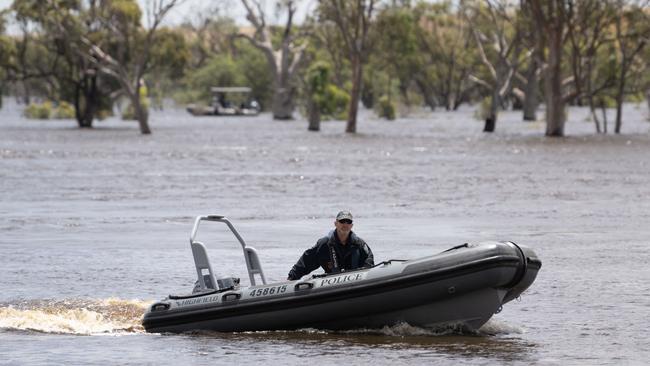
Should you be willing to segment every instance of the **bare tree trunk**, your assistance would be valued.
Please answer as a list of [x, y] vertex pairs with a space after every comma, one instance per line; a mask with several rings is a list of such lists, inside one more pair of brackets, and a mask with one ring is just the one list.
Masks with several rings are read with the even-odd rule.
[[426, 105], [430, 107], [432, 111], [434, 111], [436, 107], [436, 103], [434, 98], [429, 87], [428, 86], [424, 81], [419, 78], [415, 78], [415, 82], [423, 96]]
[[148, 124], [148, 118], [149, 116], [148, 107], [142, 104], [143, 101], [142, 98], [147, 96], [141, 94], [141, 89], [143, 85], [143, 81], [141, 80], [137, 82], [136, 81], [135, 90], [133, 90], [131, 85], [126, 83], [129, 81], [124, 80], [120, 80], [134, 110], [135, 117], [138, 121], [141, 134], [145, 134], [146, 135], [151, 134], [151, 130]]
[[[479, 52], [480, 59], [487, 72], [486, 78], [481, 78], [470, 73], [469, 79], [481, 86], [487, 88], [490, 92], [489, 106], [486, 112], [484, 128], [483, 132], [494, 132], [497, 120], [499, 108], [505, 108], [505, 98], [512, 90], [512, 80], [517, 71], [521, 45], [521, 39], [519, 27], [515, 27], [515, 31], [509, 35], [503, 30], [507, 24], [511, 24], [506, 13], [505, 2], [496, 2], [487, 4], [487, 20], [492, 21], [496, 28], [485, 32], [474, 25], [471, 30]], [[475, 24], [480, 22], [481, 16], [476, 14], [472, 19], [466, 13], [468, 24]], [[493, 57], [489, 57], [485, 50], [487, 46], [496, 51]]]
[[144, 81], [140, 79], [136, 84], [136, 88], [133, 94], [131, 94], [131, 100], [135, 108], [134, 109], [139, 125], [141, 134], [151, 134], [151, 131], [148, 122], [149, 113], [147, 105], [143, 105], [142, 97], [147, 98], [147, 93], [141, 92], [141, 90], [144, 86]]
[[352, 70], [352, 89], [350, 95], [350, 104], [348, 110], [348, 116], [346, 128], [346, 133], [356, 133], [358, 107], [360, 99], [363, 79], [362, 66], [367, 61], [370, 50], [368, 42], [368, 33], [372, 21], [375, 4], [375, 0], [361, 1], [349, 1], [331, 0], [329, 1], [320, 1], [321, 11], [325, 19], [329, 19], [335, 23], [345, 44], [345, 48], [347, 52]]
[[150, 128], [148, 124], [148, 120], [149, 114], [147, 108], [144, 107], [140, 105], [137, 109], [136, 107], [136, 113], [141, 133], [144, 134], [151, 134], [151, 132]]
[[320, 124], [321, 118], [320, 109], [317, 103], [311, 98], [310, 98], [308, 102], [307, 108], [308, 116], [308, 122], [309, 120], [308, 129], [310, 131], [320, 131]]
[[256, 31], [255, 35], [243, 34], [237, 35], [246, 39], [265, 54], [269, 69], [274, 78], [274, 92], [272, 106], [273, 119], [284, 120], [292, 119], [294, 104], [294, 89], [292, 82], [295, 77], [300, 66], [307, 43], [303, 36], [298, 37], [305, 41], [301, 44], [297, 44], [297, 37], [293, 35], [293, 17], [296, 11], [295, 1], [291, 0], [282, 2], [282, 6], [287, 12], [287, 19], [282, 32], [279, 49], [272, 43], [272, 35], [271, 26], [267, 24], [262, 4], [257, 0], [240, 0], [246, 9], [248, 21], [253, 25]]
[[448, 79], [446, 85], [447, 89], [445, 95], [445, 109], [448, 111], [453, 110], [455, 97], [453, 94], [452, 78], [452, 74], [453, 70], [449, 73]]
[[[622, 53], [622, 57], [619, 77], [618, 81], [616, 97], [615, 96], [616, 104], [615, 133], [620, 134], [622, 123], [622, 107], [624, 100], [626, 81], [627, 67], [628, 62], [625, 51], [623, 48]], [[623, 46], [622, 45], [620, 40], [621, 38], [621, 31], [620, 20], [619, 20], [616, 27], [617, 31], [617, 39], [619, 39], [619, 45]]]
[[563, 97], [562, 62], [562, 31], [558, 30], [552, 34], [548, 34], [548, 67], [545, 73], [544, 79], [546, 99], [546, 119], [547, 123], [545, 136], [563, 136], [566, 117], [565, 110], [565, 101]]
[[96, 111], [98, 94], [97, 85], [97, 74], [93, 75], [85, 75], [79, 84], [76, 86], [74, 103], [75, 111], [75, 115], [79, 128], [92, 128], [92, 126]]
[[599, 120], [597, 116], [596, 110], [595, 108], [593, 95], [590, 94], [588, 98], [589, 108], [590, 106], [590, 112], [594, 121], [596, 131], [599, 135], [601, 133], [601, 129]]
[[620, 70], [616, 99], [616, 110], [615, 133], [619, 135], [622, 125], [622, 110], [626, 89], [626, 80], [628, 73], [631, 69], [635, 58], [642, 50], [648, 42], [648, 36], [649, 32], [645, 29], [645, 35], [637, 34], [638, 27], [631, 26], [634, 31], [627, 29], [626, 22], [631, 22], [628, 16], [630, 11], [641, 11], [643, 7], [636, 9], [626, 9], [625, 5], [621, 1], [618, 16], [615, 23], [616, 35], [616, 42], [619, 47], [619, 52], [621, 53]]
[[490, 132], [488, 133], [494, 132], [496, 125], [498, 113], [498, 108], [499, 100], [498, 91], [494, 90], [492, 95], [490, 98], [490, 108], [486, 118], [483, 132]]
[[276, 75], [276, 86], [274, 90], [272, 106], [273, 118], [277, 120], [288, 120], [293, 118], [292, 114], [294, 109], [292, 86], [289, 85], [289, 77], [285, 74]]
[[29, 87], [27, 86], [27, 82], [23, 80], [22, 85], [23, 91], [22, 100], [23, 104], [28, 105], [31, 103], [31, 95]]
[[606, 135], [608, 131], [608, 127], [607, 110], [606, 105], [603, 99], [600, 100], [600, 105], [603, 117], [603, 131]]
[[617, 134], [620, 134], [622, 125], [622, 109], [624, 100], [625, 88], [625, 74], [624, 67], [622, 67], [618, 88], [616, 98], [616, 109], [615, 128], [614, 132]]
[[649, 88], [646, 92], [646, 97], [648, 109], [648, 120], [650, 120], [650, 90]]
[[526, 84], [524, 87], [523, 114], [523, 119], [526, 121], [535, 121], [537, 118], [536, 113], [539, 103], [538, 97], [540, 92], [538, 90], [539, 86], [537, 72], [539, 65], [537, 58], [537, 51], [535, 51], [525, 75], [526, 80]]
[[[537, 111], [540, 102], [539, 93], [539, 73], [543, 63], [544, 56], [543, 37], [540, 33], [538, 27], [530, 27], [533, 29], [528, 29], [525, 35], [526, 44], [533, 49], [525, 76], [525, 84], [523, 88], [523, 121], [537, 121]], [[535, 14], [531, 8], [528, 0], [523, 0], [521, 4], [522, 15], [525, 19], [534, 20]]]
[[133, 105], [136, 119], [138, 120], [140, 131], [143, 134], [151, 134], [150, 128], [148, 124], [148, 119], [149, 115], [147, 107], [142, 105], [139, 87], [135, 94], [130, 96], [132, 105]]
[[356, 133], [357, 118], [358, 106], [360, 97], [362, 77], [362, 73], [361, 56], [358, 54], [354, 54], [352, 58], [353, 78], [353, 82], [350, 101], [346, 131], [348, 133]]
[[544, 85], [546, 104], [546, 131], [545, 135], [550, 137], [563, 136], [566, 119], [565, 105], [567, 101], [575, 97], [575, 92], [565, 94], [564, 83], [562, 73], [563, 51], [565, 38], [564, 37], [567, 26], [572, 17], [571, 6], [563, 0], [527, 0], [532, 12], [538, 32], [542, 32], [542, 37], [537, 38], [540, 46], [546, 46], [547, 51], [546, 66], [544, 73]]

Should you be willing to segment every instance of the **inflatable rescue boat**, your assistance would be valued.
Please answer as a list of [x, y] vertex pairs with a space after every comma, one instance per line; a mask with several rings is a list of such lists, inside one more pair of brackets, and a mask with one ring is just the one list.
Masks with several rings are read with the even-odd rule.
[[[520, 296], [534, 281], [542, 263], [532, 250], [512, 242], [487, 242], [459, 245], [441, 253], [412, 260], [392, 260], [381, 262], [370, 268], [308, 277], [295, 281], [267, 283], [256, 250], [248, 246], [227, 218], [217, 215], [197, 216], [190, 238], [190, 242], [198, 278], [197, 285], [193, 293], [186, 295], [171, 295], [153, 304], [144, 316], [143, 325], [147, 332], [182, 332], [196, 330], [205, 330], [225, 332], [240, 331], [281, 330], [313, 328], [334, 330], [383, 327], [403, 323], [428, 328], [458, 326], [468, 330], [476, 330], [484, 324], [508, 302]], [[194, 240], [201, 221], [221, 222], [227, 225], [242, 246], [251, 285], [241, 288], [237, 278], [217, 278], [209, 260], [204, 244]]]

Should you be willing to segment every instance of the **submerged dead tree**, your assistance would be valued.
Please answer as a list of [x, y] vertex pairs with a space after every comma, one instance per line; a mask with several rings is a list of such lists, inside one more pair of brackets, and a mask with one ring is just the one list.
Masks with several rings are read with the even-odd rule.
[[253, 0], [241, 0], [247, 12], [247, 18], [256, 30], [253, 35], [241, 33], [237, 36], [247, 39], [253, 46], [262, 51], [266, 58], [270, 72], [274, 80], [272, 110], [274, 119], [284, 120], [293, 118], [293, 113], [295, 106], [294, 100], [296, 92], [295, 79], [297, 71], [301, 63], [307, 43], [301, 35], [297, 34], [294, 30], [293, 18], [296, 11], [295, 2], [291, 0], [284, 2], [282, 6], [287, 10], [287, 19], [281, 32], [278, 48], [274, 46], [270, 26], [267, 22], [263, 8], [259, 1]]

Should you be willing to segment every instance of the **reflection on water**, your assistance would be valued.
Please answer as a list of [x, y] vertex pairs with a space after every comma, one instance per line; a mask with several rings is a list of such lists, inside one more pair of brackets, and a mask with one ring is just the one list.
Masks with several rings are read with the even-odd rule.
[[[500, 329], [501, 334], [497, 335], [487, 334], [481, 330], [477, 333], [469, 334], [460, 334], [456, 329], [440, 330], [423, 329], [404, 324], [378, 329], [363, 329], [340, 332], [306, 329], [295, 331], [249, 332], [239, 333], [193, 332], [182, 335], [196, 340], [196, 346], [200, 348], [212, 344], [227, 344], [233, 348], [245, 348], [254, 345], [282, 350], [286, 347], [290, 349], [305, 347], [313, 350], [315, 356], [352, 354], [356, 351], [371, 352], [374, 357], [380, 357], [384, 352], [404, 351], [424, 357], [431, 355], [450, 357], [469, 357], [492, 359], [503, 361], [517, 360], [524, 361], [535, 352], [536, 344], [509, 335], [510, 330], [519, 331], [514, 327], [491, 320], [486, 326], [492, 331]], [[178, 335], [168, 335], [172, 337], [178, 337]]]

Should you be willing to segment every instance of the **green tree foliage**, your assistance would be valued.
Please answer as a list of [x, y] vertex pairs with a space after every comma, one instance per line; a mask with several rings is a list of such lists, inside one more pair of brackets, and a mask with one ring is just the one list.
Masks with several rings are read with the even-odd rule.
[[191, 62], [191, 55], [189, 47], [183, 35], [180, 31], [167, 27], [160, 29], [154, 36], [154, 40], [151, 49], [151, 66], [152, 72], [158, 76], [163, 76], [175, 80], [181, 79], [184, 75], [186, 67]]
[[6, 68], [10, 65], [11, 60], [15, 55], [15, 46], [12, 39], [5, 35], [5, 17], [6, 11], [0, 11], [0, 79], [2, 79], [3, 73]]
[[239, 67], [239, 71], [244, 78], [243, 84], [252, 88], [252, 92], [251, 97], [258, 101], [264, 109], [268, 110], [271, 106], [274, 92], [273, 87], [273, 77], [269, 71], [268, 67], [268, 63], [263, 53], [246, 41], [239, 39], [234, 42], [233, 57]]
[[451, 2], [431, 3], [422, 1], [416, 5], [414, 9], [415, 19], [418, 25], [417, 36], [422, 67], [420, 72], [416, 73], [416, 81], [428, 105], [432, 107], [442, 106], [448, 110], [455, 110], [462, 102], [469, 102], [476, 87], [469, 79], [469, 75], [480, 63], [476, 50], [473, 46], [469, 27], [466, 20], [457, 10], [453, 8]]
[[62, 102], [57, 105], [49, 101], [46, 101], [42, 103], [30, 103], [23, 112], [24, 116], [29, 119], [48, 119], [52, 118], [59, 119], [70, 119], [75, 118], [75, 111], [73, 106], [66, 102]]
[[337, 30], [335, 25], [330, 22], [323, 22], [310, 25], [311, 35], [309, 46], [309, 56], [311, 60], [324, 61], [332, 65], [330, 77], [331, 81], [339, 88], [344, 89], [349, 89], [352, 84], [345, 86], [351, 78], [351, 71], [345, 48], [344, 41], [341, 35]]
[[267, 109], [271, 104], [273, 79], [268, 70], [268, 62], [263, 53], [258, 49], [245, 40], [233, 37], [240, 31], [232, 19], [222, 16], [216, 11], [209, 11], [200, 16], [195, 22], [182, 24], [179, 28], [180, 32], [184, 36], [189, 54], [189, 59], [185, 65], [182, 81], [173, 94], [176, 101], [182, 104], [192, 103], [209, 104], [211, 98], [210, 87], [219, 86], [247, 86], [253, 88], [250, 96], [261, 104], [262, 108]]
[[344, 119], [347, 108], [350, 98], [349, 94], [331, 82], [331, 74], [332, 67], [326, 62], [319, 61], [310, 66], [307, 72], [307, 88], [310, 95], [313, 100], [315, 105], [319, 110], [321, 116], [325, 119]]
[[306, 72], [304, 83], [304, 87], [303, 94], [306, 101], [307, 116], [309, 121], [308, 130], [313, 131], [320, 131], [320, 119], [345, 119], [350, 98], [349, 94], [335, 85], [331, 81], [332, 68], [330, 64], [324, 61], [316, 61], [310, 65]]
[[408, 95], [408, 91], [414, 81], [416, 75], [423, 65], [418, 54], [417, 33], [417, 26], [414, 13], [411, 8], [392, 6], [379, 13], [376, 20], [376, 25], [372, 34], [373, 44], [376, 51], [371, 59], [371, 67], [388, 72], [389, 77], [382, 93], [388, 100], [392, 100], [392, 79], [396, 77], [398, 84], [398, 89], [403, 100], [406, 104], [410, 104], [410, 99]]
[[150, 134], [148, 105], [146, 100], [141, 98], [140, 90], [143, 85], [145, 76], [153, 70], [152, 53], [156, 39], [156, 35], [164, 18], [180, 0], [163, 0], [147, 3], [148, 22], [146, 27], [140, 26], [141, 13], [137, 4], [134, 0], [119, 0], [102, 6], [100, 18], [103, 28], [109, 36], [106, 40], [97, 39], [92, 40], [85, 36], [81, 36], [81, 44], [87, 46], [88, 50], [82, 54], [95, 66], [118, 82], [122, 95], [126, 97], [134, 108], [141, 134]]
[[15, 46], [13, 40], [9, 37], [5, 35], [5, 17], [6, 11], [0, 11], [0, 108], [2, 108], [3, 97], [5, 90], [5, 85], [7, 76], [6, 69], [13, 67], [13, 64], [15, 56]]
[[496, 0], [485, 3], [481, 2], [466, 4], [462, 10], [467, 18], [474, 41], [480, 56], [481, 63], [479, 69], [470, 73], [470, 79], [485, 89], [489, 99], [488, 103], [489, 107], [485, 112], [485, 121], [484, 132], [494, 132], [498, 116], [498, 111], [506, 105], [507, 97], [512, 91], [512, 83], [517, 72], [522, 58], [521, 54], [523, 34], [520, 30], [520, 24], [516, 21], [517, 17], [511, 3], [504, 0]]
[[644, 69], [644, 63], [640, 57], [644, 48], [649, 47], [650, 39], [650, 11], [635, 3], [629, 4], [618, 3], [615, 21], [615, 29], [617, 52], [617, 77], [615, 98], [616, 100], [616, 113], [615, 132], [620, 134], [622, 126], [622, 109], [626, 96], [633, 95], [642, 92], [642, 87], [643, 73], [648, 71]]
[[52, 114], [52, 103], [48, 101], [43, 103], [31, 103], [27, 106], [23, 112], [24, 116], [29, 119], [50, 119]]
[[346, 127], [346, 133], [356, 133], [358, 108], [363, 84], [363, 69], [367, 62], [372, 49], [370, 33], [376, 18], [375, 14], [377, 2], [373, 0], [352, 2], [335, 0], [321, 0], [319, 4], [319, 16], [322, 21], [334, 24], [342, 39], [351, 70], [351, 77], [350, 102], [348, 108], [348, 115]]
[[180, 30], [185, 36], [191, 56], [189, 67], [191, 69], [197, 69], [203, 67], [208, 61], [212, 57], [219, 54], [230, 53], [232, 50], [232, 35], [237, 33], [238, 29], [233, 19], [221, 16], [217, 13], [209, 13], [207, 14], [201, 14], [197, 23], [186, 23], [180, 26]]
[[[555, 120], [563, 122], [563, 103], [590, 104], [597, 131], [606, 132], [608, 126], [597, 121], [616, 107], [616, 130], [620, 130], [622, 103], [650, 95], [649, 3], [629, 0], [528, 0], [521, 2], [499, 0], [358, 2], [319, 1], [315, 18], [310, 17], [302, 24], [271, 24], [254, 1], [244, 1], [254, 27], [239, 27], [234, 20], [215, 12], [203, 12], [189, 24], [152, 31], [140, 22], [145, 13], [138, 0], [13, 0], [11, 11], [0, 14], [0, 92], [12, 92], [24, 101], [49, 100], [54, 105], [72, 104], [80, 126], [91, 126], [93, 120], [113, 109], [113, 104], [120, 95], [136, 100], [147, 117], [147, 100], [153, 99], [152, 106], [161, 105], [163, 97], [173, 92], [181, 102], [211, 103], [211, 86], [251, 86], [254, 98], [271, 111], [278, 86], [286, 93], [278, 102], [287, 114], [297, 79], [302, 80], [302, 105], [317, 104], [319, 117], [339, 119], [349, 102], [354, 89], [365, 106], [385, 116], [419, 103], [453, 110], [463, 103], [479, 103], [488, 99], [492, 115], [497, 107], [507, 107], [515, 97], [534, 118], [538, 92], [543, 94]], [[506, 64], [520, 64], [514, 75], [498, 64], [506, 60], [503, 46], [520, 31], [522, 42], [509, 54]], [[21, 35], [5, 35], [4, 20], [11, 16]], [[297, 1], [282, 2], [283, 14], [293, 14]], [[283, 84], [277, 80], [273, 66], [288, 69]], [[496, 16], [488, 10], [499, 4], [508, 4], [508, 10]], [[550, 135], [563, 134], [561, 122], [546, 132]], [[308, 69], [293, 64], [299, 55]], [[148, 89], [148, 96], [139, 94], [143, 81]], [[144, 4], [176, 3], [172, 0], [163, 0]], [[356, 120], [348, 126], [350, 131], [356, 130]], [[502, 81], [513, 78], [513, 88]], [[160, 9], [158, 21], [168, 10]]]
[[148, 96], [151, 100], [154, 107], [158, 109], [162, 109], [163, 100], [165, 96], [170, 94], [180, 86], [188, 65], [191, 61], [191, 53], [189, 45], [180, 29], [174, 29], [167, 27], [163, 27], [154, 36], [153, 43], [151, 47], [151, 68], [150, 73], [144, 77], [150, 86]]
[[379, 100], [378, 106], [377, 107], [378, 111], [377, 112], [379, 116], [388, 120], [394, 120], [396, 117], [396, 108], [394, 102], [387, 96], [382, 96]]
[[277, 2], [276, 11], [284, 14], [286, 20], [282, 26], [272, 26], [267, 22], [268, 18], [259, 0], [241, 0], [241, 4], [246, 8], [246, 18], [255, 29], [254, 33], [248, 32], [239, 32], [236, 36], [247, 40], [255, 47], [263, 53], [267, 61], [268, 72], [272, 76], [273, 88], [273, 99], [271, 105], [273, 118], [279, 120], [292, 119], [297, 91], [296, 81], [298, 72], [301, 67], [305, 49], [307, 45], [305, 37], [297, 31], [293, 22], [297, 9], [297, 2], [293, 0], [288, 0]]
[[79, 40], [82, 35], [92, 39], [106, 39], [106, 33], [100, 31], [100, 23], [97, 19], [98, 10], [94, 8], [95, 2], [67, 1], [52, 1], [14, 0], [12, 6], [19, 21], [23, 26], [23, 36], [18, 38], [19, 49], [15, 80], [22, 83], [27, 103], [32, 92], [50, 100], [70, 102], [74, 106], [76, 119], [80, 127], [91, 127], [93, 119], [100, 114], [105, 115], [110, 113], [112, 101], [110, 96], [118, 87], [87, 60], [81, 53], [85, 47]]
[[197, 102], [209, 104], [212, 96], [210, 88], [216, 86], [222, 86], [224, 87], [245, 85], [246, 80], [242, 72], [240, 72], [240, 65], [234, 61], [230, 55], [225, 54], [211, 57], [206, 65], [192, 72], [187, 74], [184, 80], [184, 92], [177, 96], [177, 101], [184, 103]]
[[75, 118], [75, 112], [74, 108], [71, 104], [64, 101], [60, 102], [54, 112], [54, 118], [59, 119], [71, 119]]

